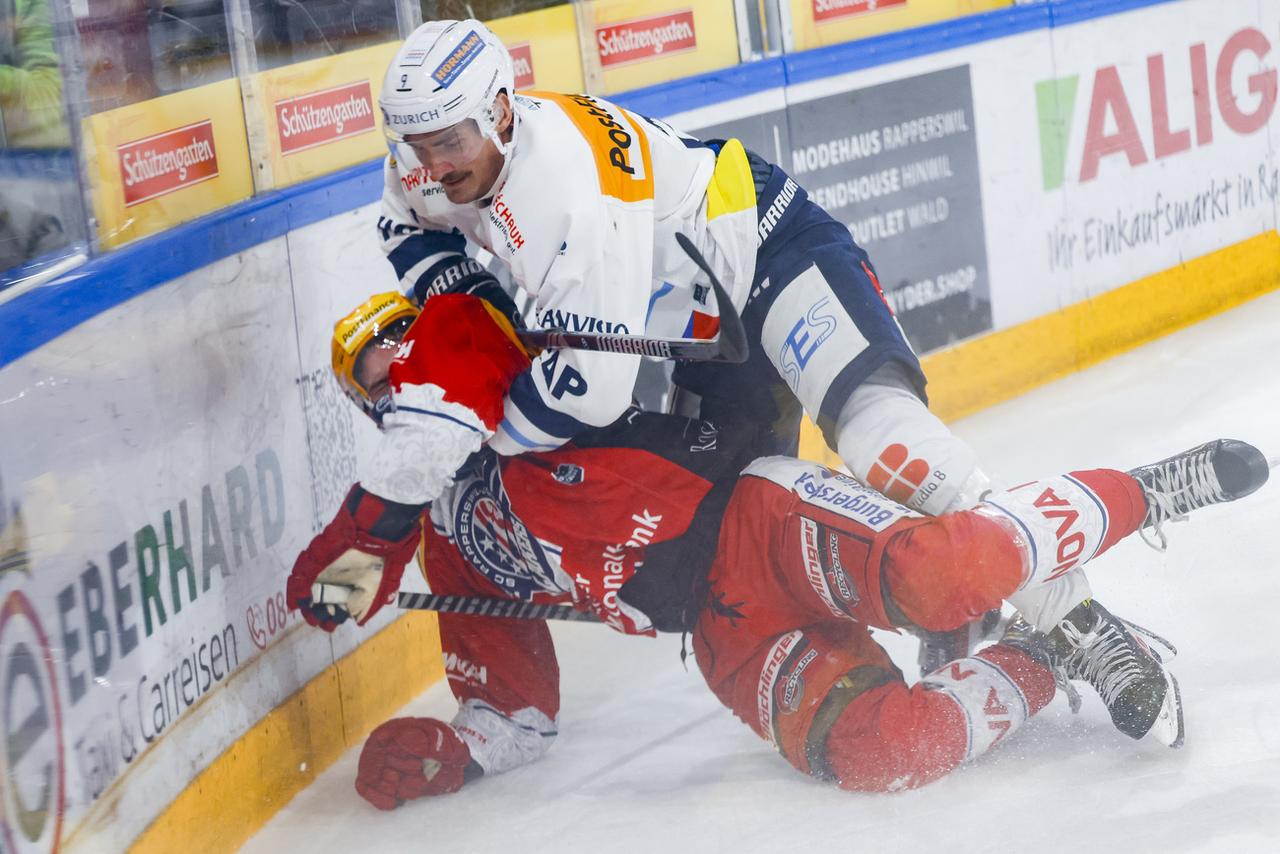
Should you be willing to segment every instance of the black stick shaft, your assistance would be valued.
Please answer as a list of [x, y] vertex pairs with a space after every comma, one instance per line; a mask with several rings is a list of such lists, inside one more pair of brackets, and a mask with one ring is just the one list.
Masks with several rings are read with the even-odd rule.
[[578, 333], [559, 329], [537, 330], [518, 330], [516, 334], [526, 345], [543, 349], [570, 349], [639, 355], [685, 361], [715, 361], [737, 363], [746, 361], [749, 351], [745, 330], [731, 299], [702, 255], [684, 234], [676, 233], [676, 241], [708, 278], [717, 301], [720, 327], [716, 337], [709, 339], [688, 339], [654, 338], [636, 335], [609, 333]]
[[455, 596], [426, 593], [400, 592], [398, 596], [398, 608], [412, 610], [428, 610], [446, 613], [481, 616], [526, 619], [550, 619], [568, 621], [599, 622], [598, 618], [588, 612], [579, 611], [570, 605], [538, 604], [517, 600], [488, 597]]

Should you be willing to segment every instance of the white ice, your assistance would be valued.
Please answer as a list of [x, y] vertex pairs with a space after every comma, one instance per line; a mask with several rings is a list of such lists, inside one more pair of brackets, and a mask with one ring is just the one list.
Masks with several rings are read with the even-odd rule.
[[[560, 737], [544, 761], [469, 786], [455, 795], [411, 803], [391, 813], [378, 812], [357, 796], [352, 785], [359, 750], [354, 747], [262, 829], [243, 851], [662, 852], [850, 851], [981, 852], [1003, 851], [1280, 852], [1280, 668], [1275, 621], [1280, 620], [1280, 475], [1241, 503], [1205, 510], [1170, 528], [1170, 550], [1162, 556], [1132, 537], [1089, 567], [1095, 595], [1112, 610], [1169, 638], [1181, 651], [1172, 665], [1181, 682], [1186, 711], [1187, 741], [1181, 751], [1129, 739], [1113, 729], [1099, 700], [1086, 689], [1083, 711], [1074, 717], [1061, 696], [992, 754], [921, 790], [893, 795], [852, 795], [803, 778], [715, 701], [694, 666], [681, 669], [678, 637], [627, 638], [599, 626], [555, 625], [563, 692]], [[1013, 484], [1034, 476], [1101, 466], [1128, 468], [1224, 435], [1250, 441], [1272, 457], [1280, 456], [1280, 293], [1275, 293], [953, 425], [997, 477]], [[440, 683], [400, 712], [451, 718], [453, 701]], [[909, 679], [915, 676], [913, 640], [881, 635]]]

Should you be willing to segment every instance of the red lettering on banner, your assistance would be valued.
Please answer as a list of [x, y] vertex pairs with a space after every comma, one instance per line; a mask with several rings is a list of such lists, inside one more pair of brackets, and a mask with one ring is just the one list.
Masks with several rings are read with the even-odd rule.
[[1254, 112], [1246, 113], [1241, 109], [1233, 94], [1231, 85], [1233, 72], [1241, 53], [1248, 51], [1256, 55], [1262, 61], [1270, 51], [1271, 44], [1262, 32], [1253, 28], [1246, 28], [1232, 35], [1224, 46], [1216, 67], [1216, 90], [1218, 94], [1219, 108], [1224, 121], [1230, 129], [1241, 135], [1256, 132], [1266, 126], [1275, 108], [1277, 97], [1277, 71], [1274, 67], [1251, 75], [1247, 81], [1249, 91], [1260, 99]]
[[274, 104], [278, 139], [281, 152], [286, 155], [374, 130], [376, 125], [370, 86], [366, 80], [340, 86], [279, 101]]
[[[1191, 128], [1171, 128], [1170, 104], [1191, 102], [1194, 112], [1195, 145], [1206, 146], [1214, 139], [1212, 105], [1216, 95], [1219, 115], [1227, 128], [1242, 136], [1262, 131], [1275, 115], [1280, 88], [1280, 75], [1275, 67], [1266, 67], [1273, 45], [1261, 30], [1247, 26], [1228, 37], [1214, 65], [1211, 83], [1207, 45], [1199, 42], [1188, 47], [1189, 75], [1184, 66], [1168, 72], [1165, 53], [1147, 57], [1147, 90], [1151, 114], [1151, 147], [1149, 151], [1138, 129], [1130, 99], [1116, 66], [1105, 66], [1095, 72], [1079, 179], [1082, 183], [1097, 178], [1101, 160], [1112, 155], [1124, 155], [1131, 168], [1191, 149]], [[1255, 58], [1258, 69], [1244, 78], [1248, 94], [1237, 95], [1231, 83], [1245, 53]], [[1189, 77], [1190, 99], [1185, 88]]]
[[117, 149], [125, 207], [131, 206], [218, 177], [219, 171], [211, 119], [120, 145]]
[[1170, 123], [1164, 57], [1160, 53], [1148, 57], [1147, 64], [1150, 101], [1152, 110], [1153, 138], [1155, 158], [1159, 158], [1187, 150], [1191, 147], [1191, 136], [1190, 129], [1171, 131]]
[[1206, 47], [1204, 42], [1191, 46], [1190, 52], [1197, 145], [1204, 146], [1213, 140], [1213, 129], [1211, 107], [1211, 100]]
[[816, 22], [822, 22], [876, 12], [895, 7], [905, 6], [908, 0], [812, 0], [813, 17]]
[[672, 54], [696, 49], [697, 43], [692, 9], [639, 19], [601, 25], [594, 30], [599, 60], [602, 67], [607, 68], [629, 63], [664, 57]]
[[509, 46], [508, 50], [512, 59], [514, 76], [514, 85], [517, 90], [531, 89], [536, 85], [533, 61], [531, 49], [529, 42], [525, 42]]
[[[1099, 163], [1103, 157], [1119, 153], [1124, 153], [1131, 167], [1148, 161], [1135, 121], [1116, 67], [1108, 66], [1097, 70], [1095, 74], [1093, 99], [1091, 104], [1080, 176], [1080, 182], [1092, 181], [1097, 175]], [[1108, 114], [1114, 116], [1117, 129], [1113, 134], [1105, 133]]]

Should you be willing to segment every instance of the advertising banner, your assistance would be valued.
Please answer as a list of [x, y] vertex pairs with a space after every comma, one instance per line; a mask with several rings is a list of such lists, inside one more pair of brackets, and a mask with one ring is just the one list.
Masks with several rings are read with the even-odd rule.
[[973, 100], [969, 67], [958, 66], [789, 105], [790, 156], [783, 164], [816, 202], [849, 228], [855, 241], [869, 253], [888, 301], [914, 348], [922, 354], [991, 329], [991, 300]]
[[887, 299], [914, 348], [922, 354], [992, 328], [992, 312], [970, 68], [960, 66], [791, 103], [787, 108], [692, 130], [701, 138], [736, 136], [747, 146], [783, 166], [809, 194], [810, 198], [848, 227], [855, 241], [869, 253]]
[[1046, 208], [1060, 208], [1061, 215], [1030, 230], [1026, 221], [1009, 226], [1047, 281], [1059, 283], [1070, 303], [1166, 269], [1181, 259], [1201, 256], [1276, 227], [1276, 206], [1280, 198], [1280, 162], [1275, 145], [1280, 132], [1280, 108], [1277, 104], [1277, 65], [1280, 61], [1280, 5], [1227, 0], [1221, 3], [1173, 3], [1053, 31], [1054, 72], [1023, 85], [1018, 110], [1033, 119], [1032, 168], [1020, 190]]
[[[288, 270], [283, 240], [275, 239], [113, 308], [0, 371], [0, 434], [0, 686], [5, 686], [4, 736], [0, 740], [0, 848], [16, 852], [124, 850], [197, 774], [259, 719], [396, 615], [387, 612], [366, 628], [327, 635], [311, 629], [286, 608], [282, 588], [293, 559], [341, 498], [331, 484], [317, 508], [311, 449], [321, 447], [349, 478], [354, 452], [350, 427], [321, 442], [300, 372], [293, 300], [280, 298], [280, 270]], [[339, 417], [353, 408], [332, 394], [324, 401]], [[347, 293], [361, 281], [347, 265]]]
[[255, 178], [259, 190], [289, 185], [381, 156], [386, 150], [381, 132], [377, 98], [387, 66], [400, 43], [389, 43], [260, 72], [247, 81], [251, 137], [256, 165]]
[[926, 24], [1013, 5], [1013, 0], [788, 0], [795, 50], [804, 50], [916, 27]]
[[184, 92], [177, 93], [92, 115], [84, 120], [85, 139], [99, 238], [104, 249], [114, 247], [173, 226], [251, 196], [252, 184], [239, 80], [229, 79]]
[[656, 3], [633, 0], [592, 0], [582, 5], [582, 15], [589, 25], [582, 35], [585, 47], [584, 62], [592, 91], [604, 94], [638, 88], [737, 64], [740, 59], [733, 5], [715, 0], [688, 0], [682, 3]]
[[565, 3], [544, 9], [485, 21], [511, 52], [515, 74], [515, 85], [518, 90], [540, 89], [561, 92], [576, 93], [584, 91], [582, 56], [574, 8], [571, 4]]

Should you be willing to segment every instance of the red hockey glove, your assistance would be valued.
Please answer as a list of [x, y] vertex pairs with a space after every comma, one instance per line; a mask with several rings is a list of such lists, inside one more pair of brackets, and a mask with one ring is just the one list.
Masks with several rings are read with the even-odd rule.
[[[306, 622], [330, 632], [352, 615], [362, 626], [397, 593], [405, 566], [412, 557], [420, 540], [418, 521], [426, 505], [407, 505], [385, 500], [355, 484], [345, 497], [334, 519], [297, 558], [286, 585], [286, 596], [289, 607], [300, 611]], [[313, 585], [324, 584], [328, 590], [344, 589], [348, 592], [334, 604], [322, 604], [313, 593]]]
[[435, 718], [400, 718], [388, 721], [374, 729], [364, 745], [359, 761], [355, 787], [358, 793], [378, 809], [391, 810], [412, 799], [450, 793], [461, 788], [467, 778], [465, 772], [471, 760], [469, 749], [451, 726]]

